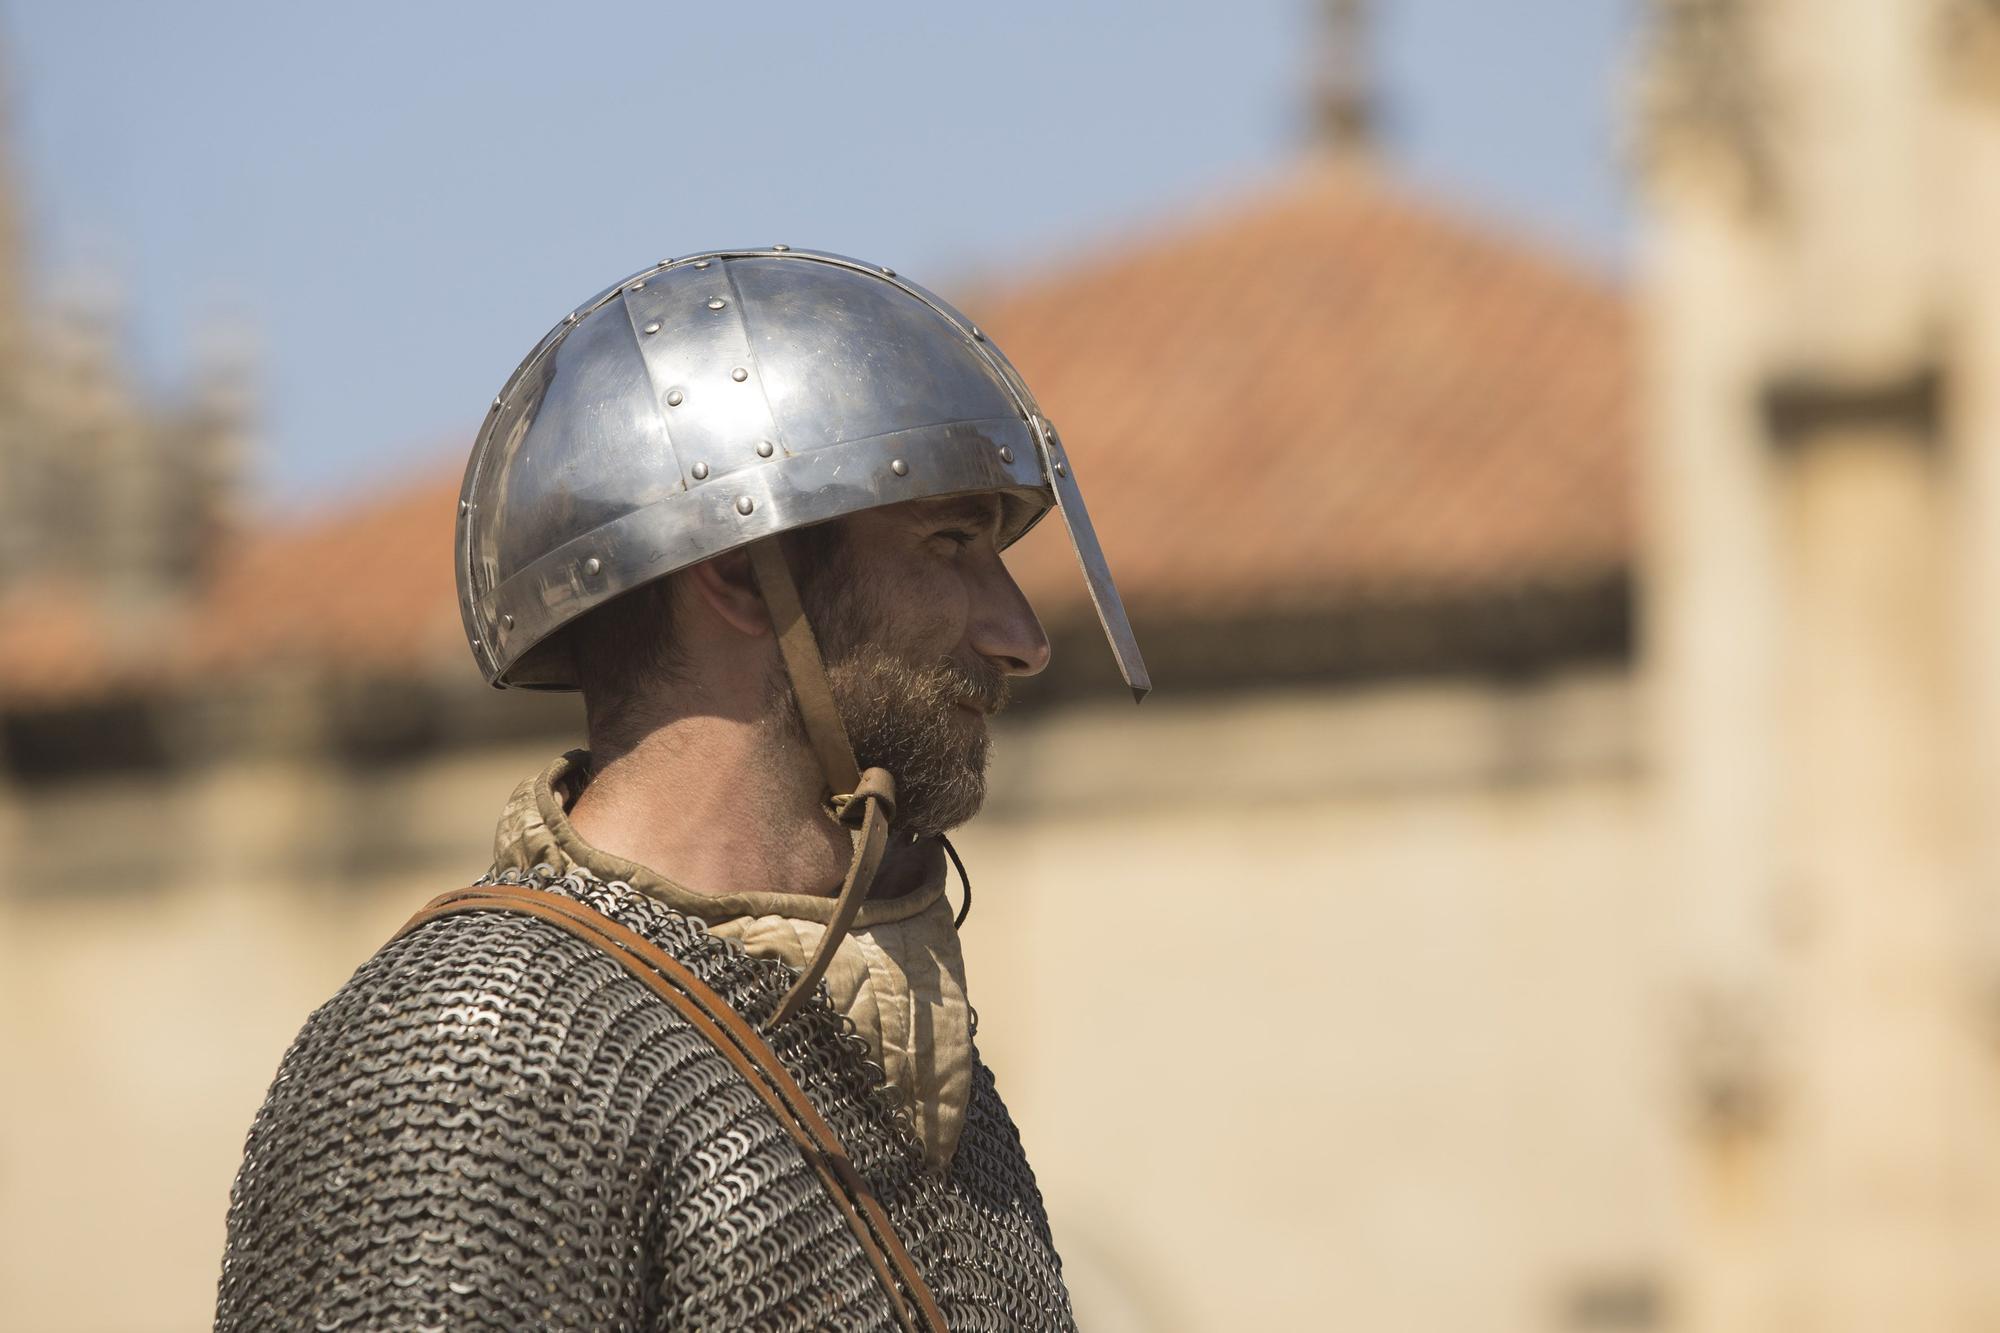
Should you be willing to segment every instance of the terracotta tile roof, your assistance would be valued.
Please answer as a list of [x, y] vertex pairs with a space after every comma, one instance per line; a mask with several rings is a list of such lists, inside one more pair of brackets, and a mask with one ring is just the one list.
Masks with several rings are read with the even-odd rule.
[[[1252, 610], [1314, 610], [1370, 599], [1408, 599], [1596, 579], [1629, 565], [1633, 538], [1633, 345], [1628, 303], [1610, 284], [1402, 196], [1376, 176], [1315, 169], [1236, 207], [963, 304], [1010, 354], [1064, 434], [1134, 619], [1216, 619]], [[45, 596], [0, 629], [0, 693], [36, 697], [328, 661], [371, 672], [457, 669], [462, 654], [450, 555], [458, 460], [380, 500], [250, 534], [226, 559], [171, 651], [105, 662], [113, 638], [88, 613]], [[1015, 567], [1047, 620], [1087, 610], [1066, 544], [1052, 522], [1022, 543]]]
[[63, 578], [22, 587], [0, 597], [0, 702], [13, 695], [45, 697], [104, 690], [122, 654], [117, 644], [116, 621], [86, 587]]
[[184, 667], [198, 672], [247, 673], [267, 664], [300, 665], [351, 660], [371, 671], [421, 671], [464, 649], [456, 603], [452, 546], [461, 461], [455, 461], [380, 499], [286, 529], [268, 529], [251, 536], [226, 563], [196, 611], [187, 637]]
[[[1601, 281], [1400, 197], [1371, 178], [1321, 171], [1224, 216], [981, 305], [977, 316], [1014, 360], [1063, 434], [1133, 614], [1196, 616], [1257, 604], [1320, 605], [1363, 597], [1410, 597], [1586, 578], [1622, 568], [1631, 560], [1634, 450], [1631, 314], [1623, 296]], [[1024, 582], [1062, 598], [1076, 585], [1060, 542], [1039, 531], [1019, 562]]]

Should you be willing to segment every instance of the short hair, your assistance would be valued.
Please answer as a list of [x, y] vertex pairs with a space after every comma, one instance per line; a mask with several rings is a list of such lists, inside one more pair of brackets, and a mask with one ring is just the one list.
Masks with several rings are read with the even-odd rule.
[[564, 634], [586, 713], [586, 729], [593, 748], [628, 729], [649, 682], [679, 678], [684, 666], [676, 647], [674, 629], [674, 580], [670, 577], [655, 580], [613, 598], [582, 615]]
[[[593, 750], [603, 742], [630, 744], [638, 738], [627, 735], [641, 714], [644, 701], [663, 686], [685, 681], [686, 664], [675, 634], [677, 577], [669, 575], [626, 592], [586, 612], [565, 633], [574, 673], [585, 704], [587, 731]], [[809, 617], [824, 615], [834, 600], [825, 594], [844, 572], [848, 556], [843, 523], [836, 519], [780, 535]]]

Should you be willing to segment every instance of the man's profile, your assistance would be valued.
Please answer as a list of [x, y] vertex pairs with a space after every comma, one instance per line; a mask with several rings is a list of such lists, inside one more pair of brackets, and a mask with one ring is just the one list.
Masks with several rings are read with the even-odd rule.
[[948, 832], [975, 815], [984, 796], [989, 717], [1049, 658], [1048, 640], [1000, 553], [1052, 509], [1067, 526], [1120, 665], [1137, 696], [1149, 685], [1059, 439], [1009, 362], [964, 316], [888, 269], [780, 246], [668, 260], [622, 282], [557, 324], [494, 400], [465, 473], [455, 547], [464, 628], [483, 675], [495, 686], [582, 691], [589, 741], [517, 788], [501, 815], [488, 875], [431, 903], [306, 1022], [252, 1128], [231, 1200], [218, 1329], [1071, 1329], [1060, 1262], [1020, 1140], [979, 1056], [947, 883]]

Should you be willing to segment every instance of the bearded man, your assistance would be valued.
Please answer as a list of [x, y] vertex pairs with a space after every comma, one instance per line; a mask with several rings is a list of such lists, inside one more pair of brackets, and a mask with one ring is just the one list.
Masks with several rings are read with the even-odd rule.
[[961, 314], [889, 269], [780, 246], [665, 260], [574, 311], [533, 351], [493, 403], [467, 469], [456, 536], [460, 603], [473, 653], [492, 685], [582, 690], [589, 744], [520, 786], [501, 815], [490, 873], [424, 908], [305, 1024], [252, 1128], [231, 1203], [218, 1329], [1070, 1329], [1074, 1324], [1041, 1200], [1012, 1123], [978, 1054], [946, 878], [947, 832], [975, 814], [984, 792], [988, 718], [1005, 703], [1009, 679], [1043, 669], [1050, 647], [1000, 552], [1053, 507], [1063, 516], [1126, 681], [1140, 698], [1148, 680], [1059, 440], [1009, 362]]

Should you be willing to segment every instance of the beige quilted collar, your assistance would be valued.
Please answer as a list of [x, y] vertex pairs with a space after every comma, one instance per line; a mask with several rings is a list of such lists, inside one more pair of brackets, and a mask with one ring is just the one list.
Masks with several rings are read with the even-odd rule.
[[[852, 1020], [911, 1115], [928, 1163], [941, 1171], [949, 1162], [963, 1124], [971, 1083], [970, 1013], [965, 992], [963, 961], [946, 894], [942, 846], [931, 845], [919, 887], [898, 897], [864, 902], [850, 935], [841, 942], [825, 977], [832, 1003]], [[495, 830], [495, 869], [549, 867], [560, 874], [579, 868], [603, 880], [621, 880], [652, 898], [705, 922], [712, 934], [741, 941], [747, 952], [803, 968], [835, 906], [832, 896], [768, 893], [701, 894], [639, 864], [595, 848], [576, 833], [566, 813], [589, 779], [588, 753], [573, 750], [515, 789]]]
[[[591, 776], [588, 752], [574, 749], [560, 757], [538, 776], [522, 783], [510, 799], [495, 833], [495, 865], [546, 863], [560, 871], [579, 865], [605, 880], [620, 880], [678, 911], [701, 918], [712, 925], [742, 917], [774, 915], [822, 923], [830, 919], [836, 901], [830, 896], [769, 892], [702, 894], [642, 865], [596, 848], [582, 838], [571, 825], [567, 813]], [[941, 847], [932, 846], [919, 887], [899, 897], [864, 901], [855, 920], [859, 926], [906, 920], [922, 913], [945, 894], [945, 864]]]

